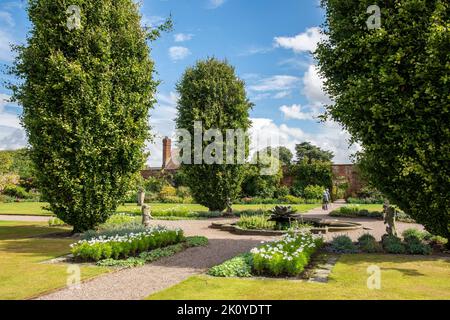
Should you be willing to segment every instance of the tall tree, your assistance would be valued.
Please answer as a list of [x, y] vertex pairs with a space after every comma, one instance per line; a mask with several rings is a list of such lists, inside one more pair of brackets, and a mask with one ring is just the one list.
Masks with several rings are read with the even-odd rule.
[[292, 153], [288, 148], [283, 146], [278, 146], [280, 147], [268, 147], [263, 150], [262, 151], [268, 155], [271, 156], [276, 156], [283, 165], [287, 165], [291, 164], [293, 158], [293, 154]]
[[325, 87], [336, 103], [327, 107], [328, 116], [344, 125], [354, 139], [362, 144], [364, 151], [360, 156], [361, 168], [371, 183], [394, 203], [433, 233], [449, 238], [450, 232], [450, 115], [450, 3], [446, 0], [422, 0], [378, 1], [379, 8], [373, 6], [373, 0], [322, 0], [327, 17], [324, 31], [328, 39], [321, 44], [316, 52], [321, 73], [326, 78]]
[[334, 156], [333, 152], [322, 149], [314, 145], [309, 142], [302, 142], [304, 143], [297, 144], [295, 148], [297, 160], [300, 164], [300, 162], [306, 161], [311, 164], [313, 161], [320, 161], [331, 162]]
[[[19, 86], [11, 85], [15, 98], [23, 107], [22, 121], [27, 133], [31, 149], [31, 157], [36, 167], [36, 177], [44, 199], [50, 203], [49, 209], [64, 221], [74, 227], [74, 232], [84, 231], [104, 222], [116, 209], [121, 198], [126, 194], [133, 177], [142, 167], [145, 160], [144, 151], [145, 141], [150, 138], [148, 122], [149, 111], [153, 104], [157, 83], [153, 78], [154, 67], [146, 41], [155, 39], [160, 31], [141, 27], [139, 9], [133, 0], [74, 0], [69, 2], [49, 0], [29, 0], [27, 9], [32, 26], [26, 45], [17, 48], [18, 57], [12, 72], [23, 80]], [[170, 22], [160, 29], [169, 27]]]
[[[202, 122], [202, 137], [208, 129], [215, 129], [220, 132], [225, 140], [227, 129], [239, 129], [246, 131], [250, 128], [249, 111], [252, 105], [246, 97], [244, 82], [237, 78], [233, 67], [226, 62], [212, 58], [204, 61], [200, 61], [194, 66], [186, 70], [177, 86], [177, 90], [180, 96], [177, 107], [178, 114], [176, 121], [177, 128], [187, 130], [194, 138], [194, 122]], [[239, 195], [245, 172], [245, 165], [237, 163], [238, 155], [238, 148], [243, 148], [235, 142], [233, 150], [235, 160], [234, 164], [226, 162], [226, 158], [222, 158], [219, 154], [227, 155], [225, 144], [221, 145], [219, 140], [206, 140], [202, 144], [204, 151], [214, 141], [220, 145], [215, 152], [223, 161], [214, 161], [214, 163], [208, 163], [203, 159], [195, 165], [195, 157], [196, 153], [194, 142], [191, 146], [192, 164], [182, 164], [182, 169], [195, 200], [199, 203], [207, 207], [212, 211], [223, 211], [226, 207], [228, 198], [233, 200]], [[246, 158], [248, 155], [248, 140], [244, 152]]]

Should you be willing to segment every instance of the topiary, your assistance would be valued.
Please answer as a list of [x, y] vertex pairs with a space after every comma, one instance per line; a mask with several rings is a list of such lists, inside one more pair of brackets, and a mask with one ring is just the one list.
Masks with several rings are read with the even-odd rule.
[[404, 254], [406, 251], [405, 247], [400, 238], [390, 235], [386, 235], [384, 236], [383, 237], [382, 244], [385, 251], [389, 253], [396, 254]]
[[346, 235], [341, 235], [333, 238], [329, 247], [330, 251], [337, 253], [355, 253], [359, 250], [357, 248], [352, 241], [351, 238]]

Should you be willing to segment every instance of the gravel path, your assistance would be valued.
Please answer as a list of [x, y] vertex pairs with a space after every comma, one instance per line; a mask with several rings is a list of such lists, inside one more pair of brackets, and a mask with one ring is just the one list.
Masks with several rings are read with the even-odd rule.
[[[191, 248], [175, 255], [141, 267], [123, 270], [113, 273], [104, 275], [83, 283], [79, 289], [70, 289], [66, 288], [38, 298], [44, 300], [135, 300], [142, 299], [151, 294], [172, 286], [193, 275], [203, 273], [209, 268], [242, 253], [246, 252], [257, 245], [262, 241], [272, 240], [274, 238], [261, 236], [241, 236], [218, 230], [209, 228], [213, 221], [233, 221], [237, 219], [210, 219], [208, 220], [173, 221], [152, 221], [155, 225], [159, 224], [172, 228], [181, 227], [187, 236], [201, 235], [209, 239], [208, 247]], [[368, 231], [362, 230], [343, 232], [355, 240], [363, 233], [370, 232], [379, 239], [385, 231], [384, 221], [369, 219], [355, 219], [341, 218], [345, 220], [360, 222], [372, 230]], [[328, 212], [345, 204], [336, 202], [329, 211], [325, 211], [320, 208], [314, 209], [308, 212], [308, 216], [320, 217], [330, 219]], [[398, 223], [397, 227], [400, 232], [407, 228], [421, 228], [421, 225]], [[330, 239], [340, 233], [328, 233], [325, 238]]]

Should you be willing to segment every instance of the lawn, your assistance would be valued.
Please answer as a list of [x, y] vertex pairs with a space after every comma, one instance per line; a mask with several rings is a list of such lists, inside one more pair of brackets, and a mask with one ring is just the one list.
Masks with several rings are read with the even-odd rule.
[[[63, 265], [43, 264], [42, 262], [68, 253], [70, 244], [75, 241], [71, 239], [46, 238], [42, 235], [68, 230], [63, 229], [51, 228], [46, 227], [44, 223], [28, 222], [12, 222], [0, 221], [0, 300], [5, 299], [25, 299], [33, 297], [46, 292], [66, 286], [67, 278], [67, 267]], [[81, 267], [81, 279], [87, 279], [109, 271], [107, 268], [93, 267]]]
[[[0, 203], [0, 214], [7, 215], [52, 215], [52, 213], [42, 209], [47, 205], [46, 203], [32, 202], [17, 202], [13, 203]], [[155, 203], [153, 204], [149, 204], [154, 211], [174, 210], [181, 209], [184, 211], [191, 211], [208, 212], [207, 208], [197, 204], [173, 204]], [[234, 205], [233, 209], [238, 211], [245, 210], [253, 210], [260, 209], [267, 210], [273, 208], [277, 204], [269, 205], [258, 205], [249, 204], [247, 205]], [[133, 204], [127, 204], [124, 206], [120, 206], [117, 211], [119, 212], [134, 213], [139, 214], [141, 210], [140, 207]], [[317, 204], [302, 204], [300, 205], [291, 205], [300, 212], [305, 212], [321, 205]]]
[[[175, 286], [150, 296], [148, 299], [155, 300], [181, 300], [185, 299], [200, 300], [214, 299], [273, 300], [354, 300], [358, 299], [369, 300], [377, 299], [381, 300], [422, 299], [450, 299], [450, 258], [413, 256], [377, 255], [356, 254], [358, 255], [343, 255], [334, 268], [328, 283], [323, 284], [300, 281], [247, 279], [232, 278], [228, 279], [203, 276], [194, 276]], [[381, 290], [369, 290], [366, 285], [368, 276], [366, 268], [371, 265], [375, 265], [381, 268]]]

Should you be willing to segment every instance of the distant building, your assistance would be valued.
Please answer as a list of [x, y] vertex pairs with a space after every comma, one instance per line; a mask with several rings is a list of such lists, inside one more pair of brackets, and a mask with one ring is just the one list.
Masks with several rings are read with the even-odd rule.
[[[161, 167], [150, 167], [145, 170], [141, 171], [141, 175], [146, 179], [151, 176], [160, 177], [168, 174], [172, 174], [176, 173], [180, 166], [172, 160], [172, 142], [170, 138], [166, 137], [163, 139], [162, 158], [162, 163]], [[333, 178], [336, 180], [346, 180], [350, 187], [347, 189], [346, 196], [355, 195], [360, 190], [363, 185], [358, 172], [356, 166], [352, 164], [332, 164], [332, 168]], [[290, 176], [286, 167], [283, 170], [282, 184], [291, 187], [294, 181], [294, 177]]]

